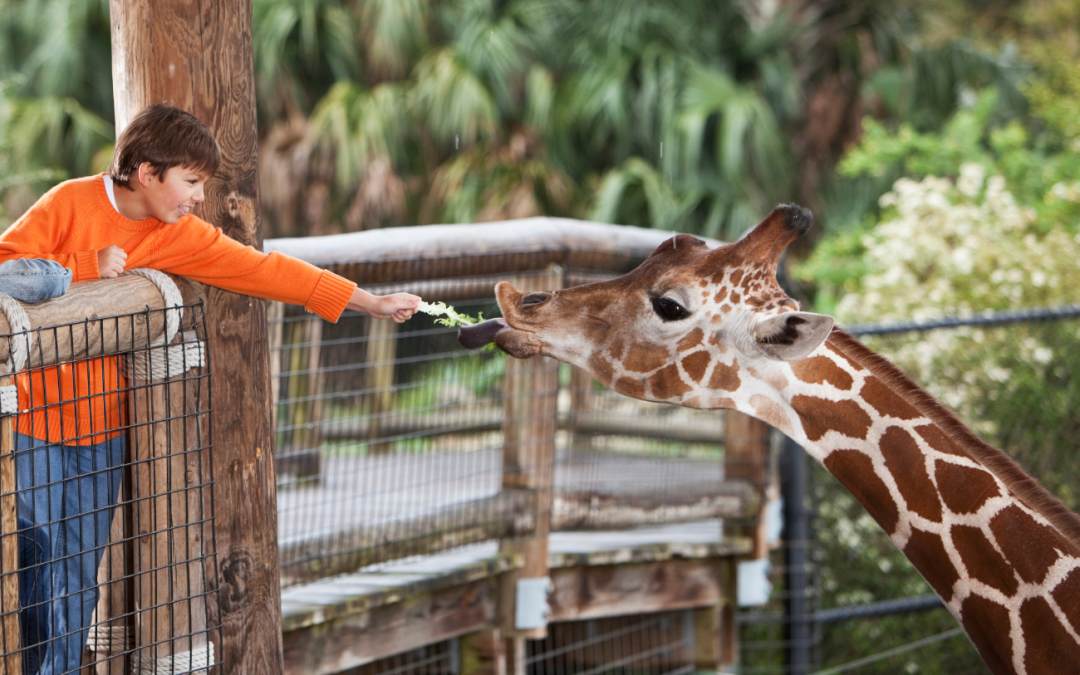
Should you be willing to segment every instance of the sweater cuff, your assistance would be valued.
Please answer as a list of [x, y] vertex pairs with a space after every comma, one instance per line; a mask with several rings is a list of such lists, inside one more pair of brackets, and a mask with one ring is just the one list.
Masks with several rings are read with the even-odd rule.
[[83, 281], [101, 279], [98, 264], [98, 251], [85, 251], [75, 253], [75, 270], [74, 268], [75, 281]]
[[309, 299], [305, 304], [305, 308], [332, 322], [336, 322], [348, 303], [357, 284], [328, 271], [323, 270]]

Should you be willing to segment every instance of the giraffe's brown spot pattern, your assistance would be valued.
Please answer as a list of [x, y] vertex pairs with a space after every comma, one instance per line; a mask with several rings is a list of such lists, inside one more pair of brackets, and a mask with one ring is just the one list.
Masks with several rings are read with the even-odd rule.
[[694, 382], [700, 383], [704, 376], [711, 358], [708, 352], [700, 351], [691, 354], [681, 361], [682, 368]]
[[691, 387], [683, 381], [678, 369], [674, 363], [663, 368], [648, 379], [649, 385], [654, 398], [663, 400], [677, 397], [691, 391]]
[[941, 522], [942, 508], [935, 487], [927, 471], [924, 458], [913, 437], [904, 429], [892, 426], [883, 435], [880, 442], [881, 449], [888, 469], [896, 482], [898, 488], [909, 509], [921, 516], [935, 522]]
[[866, 380], [859, 394], [881, 415], [905, 420], [916, 419], [922, 416], [913, 406], [887, 387], [881, 380], [871, 377]]
[[960, 611], [963, 626], [969, 637], [990, 670], [995, 673], [1015, 673], [1012, 663], [1012, 644], [1009, 638], [1010, 628], [1009, 613], [1003, 606], [978, 595], [971, 595], [962, 602]]
[[994, 548], [989, 540], [980, 528], [963, 525], [955, 525], [949, 530], [952, 540], [971, 578], [982, 582], [1000, 591], [1008, 596], [1015, 594], [1019, 587], [1010, 565]]
[[731, 301], [733, 304], [737, 304], [741, 302], [741, 295], [738, 293], [733, 291], [731, 294]]
[[677, 346], [677, 350], [680, 352], [687, 351], [701, 344], [704, 338], [704, 332], [701, 328], [696, 328], [678, 341]]
[[1020, 609], [1021, 630], [1025, 638], [1026, 646], [1024, 654], [1024, 661], [1028, 674], [1066, 672], [1061, 669], [1064, 664], [1072, 664], [1068, 671], [1076, 672], [1075, 668], [1080, 667], [1080, 645], [1072, 638], [1061, 624], [1047, 600], [1040, 597], [1033, 597], [1024, 602]]
[[868, 414], [854, 401], [849, 400], [833, 402], [816, 397], [796, 395], [790, 403], [802, 418], [804, 429], [810, 442], [820, 440], [828, 431], [835, 431], [854, 439], [865, 439], [872, 422]]
[[669, 352], [666, 346], [655, 344], [641, 344], [630, 350], [623, 362], [624, 367], [627, 371], [643, 373], [653, 371], [667, 364], [669, 359]]
[[989, 527], [1006, 558], [1012, 562], [1017, 572], [1024, 581], [1031, 583], [1039, 583], [1044, 580], [1049, 569], [1059, 557], [1055, 548], [1064, 548], [1065, 544], [1054, 530], [1038, 523], [1028, 514], [1014, 504], [1003, 509], [991, 519]]
[[1076, 602], [1075, 598], [1080, 597], [1080, 569], [1073, 569], [1066, 577], [1053, 591], [1052, 595], [1065, 614], [1075, 631], [1080, 633], [1080, 603]]
[[951, 512], [958, 514], [975, 513], [988, 499], [1001, 495], [998, 487], [992, 476], [985, 470], [961, 466], [947, 462], [937, 461], [935, 465], [935, 477], [944, 503]]
[[750, 400], [751, 405], [753, 406], [757, 417], [776, 428], [782, 432], [790, 435], [792, 432], [791, 424], [785, 411], [778, 403], [767, 397], [756, 393]]
[[587, 364], [587, 368], [592, 375], [599, 381], [604, 384], [611, 382], [614, 375], [612, 364], [600, 354], [594, 353], [590, 358]]
[[714, 295], [714, 302], [718, 304], [722, 302], [727, 298], [728, 292], [727, 287], [723, 287]]
[[874, 470], [872, 460], [863, 453], [855, 450], [839, 450], [831, 453], [824, 459], [824, 465], [852, 494], [867, 510], [870, 514], [890, 536], [895, 530], [899, 519], [899, 512], [897, 506], [891, 498], [887, 487]]
[[742, 270], [735, 270], [731, 275], [730, 280], [730, 284], [734, 287], [739, 285], [742, 280], [744, 273]]
[[708, 384], [709, 389], [715, 391], [734, 391], [738, 389], [741, 383], [738, 373], [738, 362], [734, 361], [731, 367], [720, 362], [716, 362]]
[[964, 457], [970, 456], [964, 451], [938, 427], [931, 425], [925, 425], [914, 428], [931, 448], [939, 452]]
[[852, 376], [838, 366], [830, 358], [823, 356], [815, 356], [792, 363], [792, 370], [795, 376], [801, 381], [813, 384], [820, 384], [826, 382], [841, 390], [850, 390], [854, 382]]
[[903, 550], [904, 554], [931, 585], [935, 592], [947, 602], [952, 599], [954, 584], [961, 578], [948, 556], [940, 536], [913, 527], [911, 535]]
[[630, 377], [623, 376], [614, 382], [614, 389], [619, 393], [633, 398], [644, 399], [645, 389], [644, 382]]

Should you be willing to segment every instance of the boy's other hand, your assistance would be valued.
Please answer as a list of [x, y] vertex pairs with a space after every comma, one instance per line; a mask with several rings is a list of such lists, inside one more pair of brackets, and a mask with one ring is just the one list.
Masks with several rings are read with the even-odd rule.
[[382, 319], [391, 318], [397, 323], [401, 323], [412, 317], [421, 301], [421, 297], [407, 293], [397, 293], [385, 296], [375, 296], [359, 288], [354, 291], [347, 308], [367, 313], [374, 318]]
[[102, 278], [113, 278], [117, 277], [124, 271], [126, 262], [127, 255], [125, 251], [118, 246], [112, 245], [98, 252], [98, 262], [99, 276]]

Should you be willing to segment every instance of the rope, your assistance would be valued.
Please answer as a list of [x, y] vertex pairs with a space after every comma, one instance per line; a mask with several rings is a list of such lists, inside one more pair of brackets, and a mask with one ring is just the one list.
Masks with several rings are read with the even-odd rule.
[[178, 332], [182, 316], [182, 295], [174, 282], [164, 273], [153, 269], [139, 268], [123, 272], [144, 277], [156, 285], [161, 293], [166, 307], [166, 334], [144, 350], [131, 353], [124, 360], [125, 377], [144, 382], [165, 380], [176, 377], [193, 368], [205, 366], [205, 347], [203, 342], [197, 340], [194, 332], [185, 332], [180, 343], [170, 344]]
[[160, 381], [175, 378], [193, 368], [205, 366], [205, 342], [197, 340], [197, 334], [193, 331], [186, 331], [182, 333], [180, 342], [168, 345], [154, 345], [140, 351], [129, 353], [123, 362], [124, 374], [129, 379], [142, 382]]
[[21, 304], [13, 298], [0, 292], [0, 309], [6, 317], [9, 325], [10, 335], [10, 349], [9, 374], [22, 370], [27, 363], [31, 342], [29, 332], [31, 328], [30, 321]]
[[117, 626], [95, 625], [90, 628], [87, 646], [90, 651], [101, 653], [119, 653], [128, 651], [133, 647], [131, 637], [126, 626]]
[[214, 664], [214, 646], [211, 641], [204, 646], [196, 648], [188, 652], [184, 652], [160, 658], [139, 654], [134, 657], [132, 663], [132, 675], [175, 675], [204, 672], [209, 670]]
[[145, 268], [139, 268], [123, 272], [124, 274], [141, 276], [149, 280], [157, 286], [164, 300], [166, 308], [166, 334], [164, 338], [159, 344], [168, 344], [178, 331], [182, 315], [182, 307], [183, 301], [181, 293], [175, 283], [164, 273], [157, 270]]

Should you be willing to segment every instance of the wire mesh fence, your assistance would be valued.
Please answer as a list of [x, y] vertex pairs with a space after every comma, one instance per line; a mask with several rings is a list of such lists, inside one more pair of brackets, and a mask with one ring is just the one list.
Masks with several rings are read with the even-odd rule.
[[[746, 485], [724, 482], [725, 415], [634, 401], [603, 388], [582, 371], [544, 359], [517, 361], [494, 351], [469, 352], [458, 344], [455, 330], [438, 325], [433, 318], [420, 314], [402, 326], [353, 314], [332, 325], [277, 305], [269, 311], [279, 492], [278, 501], [283, 584], [287, 586], [404, 557], [428, 554], [475, 542], [530, 534], [539, 526], [554, 530], [607, 529], [712, 518], [737, 512], [749, 494]], [[548, 289], [600, 278], [596, 272], [567, 274], [558, 268], [499, 276], [425, 281], [425, 298], [451, 300], [460, 313], [490, 317], [499, 315], [490, 290], [499, 279], [509, 278], [520, 288]]]
[[215, 667], [214, 644], [221, 641], [214, 552], [209, 370], [205, 367], [205, 327], [201, 304], [93, 319], [0, 337], [15, 361], [10, 375], [0, 378], [0, 389], [14, 396], [0, 430], [0, 505], [3, 563], [0, 570], [0, 673], [77, 673], [91, 665], [97, 673], [210, 672]]
[[[979, 657], [930, 588], [865, 511], [822, 467], [812, 463], [803, 508], [809, 513], [809, 539], [788, 539], [772, 553], [774, 589], [768, 605], [740, 614], [741, 673], [924, 673], [948, 675], [988, 672]], [[901, 367], [916, 382], [952, 410], [985, 440], [1002, 449], [1074, 511], [1080, 509], [1079, 472], [1075, 458], [1080, 426], [1075, 410], [1080, 396], [1080, 307], [1002, 313], [921, 324], [857, 327], [851, 330], [867, 345]], [[803, 547], [807, 583], [793, 587], [792, 553]], [[798, 593], [802, 610], [792, 615], [791, 600]], [[798, 626], [806, 628], [802, 644], [792, 639]]]
[[605, 618], [552, 624], [547, 639], [526, 641], [526, 672], [532, 675], [608, 675], [635, 673], [654, 675], [691, 675], [696, 672], [694, 661], [694, 626], [690, 610]]

